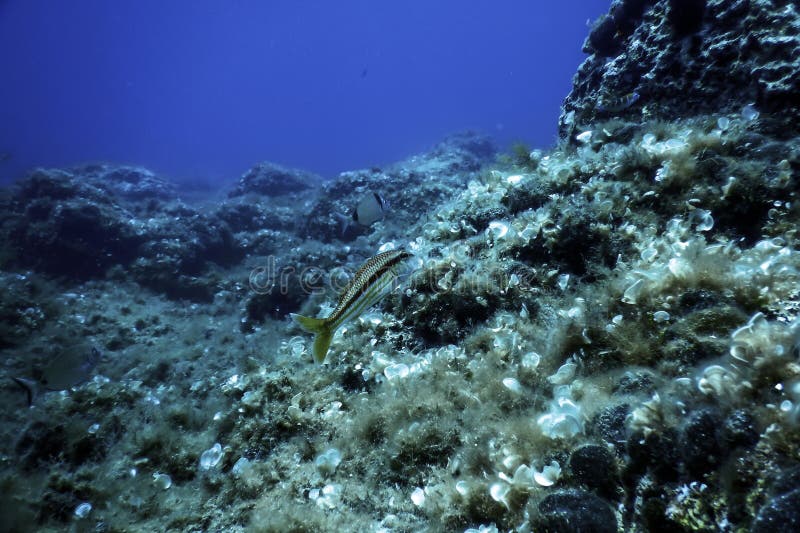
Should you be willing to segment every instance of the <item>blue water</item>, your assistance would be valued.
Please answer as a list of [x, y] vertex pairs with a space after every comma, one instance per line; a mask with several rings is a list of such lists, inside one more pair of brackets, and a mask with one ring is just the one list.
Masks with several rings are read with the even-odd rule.
[[389, 163], [427, 148], [447, 134], [471, 127], [492, 135], [501, 147], [517, 140], [543, 147], [554, 143], [559, 106], [584, 55], [579, 48], [587, 32], [586, 23], [608, 9], [609, 0], [565, 0], [560, 2], [451, 0], [359, 1], [214, 1], [0, 0], [0, 153], [11, 156], [0, 162], [0, 182], [16, 178], [33, 165], [60, 166], [100, 160], [141, 164], [175, 179], [212, 183], [233, 180], [257, 161], [269, 160], [331, 176], [341, 171]]

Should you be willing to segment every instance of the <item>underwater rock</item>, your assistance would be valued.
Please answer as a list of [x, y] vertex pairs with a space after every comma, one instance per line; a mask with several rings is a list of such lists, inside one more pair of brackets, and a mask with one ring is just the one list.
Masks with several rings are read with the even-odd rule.
[[569, 465], [570, 471], [574, 479], [588, 488], [595, 491], [601, 496], [607, 498], [614, 498], [619, 484], [616, 460], [606, 447], [594, 444], [588, 444], [575, 449], [570, 456]]
[[[275, 205], [274, 203], [249, 200], [237, 199], [225, 202], [215, 211], [215, 216], [226, 223], [234, 233], [249, 232], [258, 232], [265, 229], [280, 230], [280, 231], [295, 230], [298, 225], [299, 218], [292, 208], [288, 206]], [[252, 240], [253, 235], [246, 235], [247, 239]]]
[[670, 427], [660, 431], [647, 434], [641, 431], [637, 431], [631, 434], [627, 442], [627, 449], [629, 460], [626, 466], [629, 474], [642, 474], [648, 469], [657, 481], [664, 482], [673, 482], [679, 478], [680, 457], [681, 451], [678, 432]]
[[298, 311], [307, 297], [307, 295], [299, 291], [290, 293], [282, 291], [276, 290], [273, 292], [252, 294], [247, 300], [245, 304], [245, 315], [242, 322], [241, 329], [244, 332], [253, 332], [255, 326], [262, 323], [267, 318], [280, 319], [293, 312]]
[[614, 445], [617, 455], [621, 455], [625, 450], [625, 444], [627, 435], [627, 431], [625, 421], [630, 412], [630, 406], [626, 404], [620, 404], [606, 407], [601, 410], [591, 419], [587, 425], [587, 434], [591, 436], [602, 438], [607, 442]]
[[643, 394], [652, 395], [656, 388], [655, 377], [651, 372], [644, 370], [627, 371], [623, 374], [614, 388], [615, 394]]
[[[206, 273], [210, 264], [229, 266], [243, 259], [244, 251], [225, 221], [201, 213], [178, 202], [150, 204], [155, 198], [164, 199], [171, 195], [172, 187], [146, 170], [132, 167], [88, 166], [70, 171], [38, 169], [13, 187], [3, 232], [7, 238], [6, 261], [11, 266], [30, 268], [49, 275], [79, 280], [104, 278], [112, 267], [131, 267], [130, 275], [144, 286], [173, 297], [198, 299], [190, 279]], [[145, 219], [135, 214], [143, 205], [148, 205]]]
[[800, 526], [800, 489], [796, 489], [792, 491], [774, 497], [763, 506], [756, 517], [751, 530], [754, 533], [770, 533], [778, 531], [797, 531]]
[[642, 15], [624, 19], [637, 22], [634, 29], [621, 31], [618, 3], [614, 3], [606, 16], [595, 26], [583, 50], [591, 54], [579, 68], [573, 80], [573, 89], [565, 101], [559, 121], [561, 138], [571, 137], [579, 125], [591, 124], [598, 115], [597, 102], [637, 91], [641, 95], [640, 104], [619, 110], [614, 116], [635, 120], [641, 117], [645, 107], [647, 119], [670, 119], [700, 113], [729, 113], [754, 103], [759, 110], [775, 113], [771, 130], [780, 137], [796, 132], [800, 116], [800, 108], [796, 104], [796, 96], [800, 90], [800, 78], [797, 74], [800, 51], [800, 11], [783, 2], [763, 0], [711, 1], [699, 0], [658, 0], [647, 6], [641, 1], [630, 13]]
[[244, 250], [225, 222], [201, 214], [187, 208], [181, 208], [176, 216], [169, 216], [176, 212], [167, 209], [158, 219], [150, 219], [145, 234], [147, 238], [138, 249], [138, 256], [130, 265], [130, 275], [135, 281], [144, 286], [173, 298], [184, 298], [201, 301], [210, 301], [216, 285], [209, 280], [202, 279], [209, 271], [210, 265], [230, 266], [239, 262], [244, 256]]
[[613, 16], [609, 15], [603, 15], [595, 22], [589, 35], [584, 45], [583, 50], [588, 53], [596, 53], [602, 57], [607, 57], [615, 55], [621, 51], [623, 46], [622, 40], [617, 28], [617, 24]]
[[15, 446], [15, 451], [25, 468], [30, 469], [59, 460], [63, 459], [68, 450], [69, 441], [65, 427], [60, 424], [53, 425], [41, 420], [37, 420], [31, 423], [22, 433]]
[[771, 488], [771, 493], [775, 495], [785, 494], [800, 489], [800, 465], [786, 468], [775, 480]]
[[422, 157], [443, 166], [448, 173], [466, 173], [479, 171], [485, 164], [493, 159], [497, 152], [497, 148], [489, 136], [473, 131], [466, 131], [447, 136], [428, 153]]
[[[625, 529], [654, 531], [739, 529], [766, 524], [795, 526], [797, 444], [798, 248], [797, 151], [760, 130], [762, 119], [716, 115], [641, 122], [638, 116], [678, 105], [644, 93], [619, 112], [637, 121], [585, 130], [580, 148], [563, 145], [487, 168], [492, 146], [479, 137], [460, 135], [391, 167], [348, 172], [319, 186], [276, 195], [251, 190], [214, 205], [191, 206], [161, 194], [159, 184], [137, 170], [119, 170], [119, 192], [99, 182], [114, 168], [43, 172], [19, 184], [3, 202], [2, 234], [20, 230], [37, 255], [47, 252], [27, 231], [56, 232], [52, 214], [64, 209], [97, 209], [100, 228], [104, 217], [133, 234], [127, 255], [115, 256], [76, 290], [74, 280], [52, 281], [70, 309], [53, 312], [44, 295], [9, 273], [0, 314], [28, 350], [35, 334], [58, 349], [46, 327], [63, 327], [65, 316], [82, 325], [76, 332], [113, 351], [91, 381], [48, 397], [39, 410], [48, 423], [31, 423], [27, 413], [7, 409], [0, 453], [17, 461], [0, 481], [12, 489], [28, 482], [27, 469], [49, 469], [50, 478], [67, 480], [48, 492], [9, 490], [42, 516], [43, 528], [56, 517], [71, 520], [78, 505], [91, 501], [90, 520], [115, 528], [198, 530], [315, 530], [481, 530], [614, 531], [624, 518]], [[336, 299], [335, 275], [359, 264], [382, 245], [406, 249], [419, 259], [419, 268], [399, 291], [349, 325], [346, 337], [333, 341], [338, 355], [324, 369], [310, 364], [308, 339], [284, 319], [287, 313], [322, 314]], [[631, 0], [613, 3], [615, 38], [625, 49], [651, 47], [642, 21], [659, 20], [652, 32], [672, 40], [661, 52], [687, 58], [714, 24], [738, 28], [737, 19], [710, 20], [711, 14], [734, 7], [746, 18], [751, 4], [709, 2], [698, 31], [679, 39], [665, 13], [677, 2]], [[373, 190], [390, 203], [385, 218], [343, 235], [335, 214], [346, 213]], [[214, 443], [214, 468], [198, 471], [202, 453]], [[5, 375], [27, 362], [15, 346]], [[61, 245], [79, 247], [89, 229], [83, 227]], [[94, 494], [74, 491], [67, 478], [98, 488]], [[630, 66], [625, 54], [609, 61], [607, 71]], [[178, 306], [164, 296], [200, 302]]]
[[632, 33], [642, 16], [646, 7], [650, 5], [653, 0], [615, 0], [610, 6], [608, 14], [603, 15], [593, 24], [589, 34], [583, 46], [583, 51], [587, 53], [595, 53], [602, 57], [610, 57], [616, 55], [621, 51], [628, 36]]
[[125, 200], [138, 201], [155, 199], [164, 200], [175, 199], [177, 194], [175, 185], [145, 168], [133, 166], [122, 166], [101, 164], [76, 167], [73, 172], [105, 189], [116, 198]]
[[692, 414], [683, 431], [681, 442], [681, 448], [686, 468], [689, 475], [695, 478], [712, 471], [719, 465], [722, 459], [722, 450], [719, 443], [717, 432], [722, 423], [718, 414], [708, 409], [703, 409]]
[[[382, 241], [405, 235], [403, 229], [418, 221], [435, 206], [465, 187], [468, 180], [481, 170], [483, 166], [492, 161], [496, 151], [494, 145], [488, 137], [472, 132], [466, 132], [448, 137], [424, 154], [414, 156], [383, 169], [375, 168], [345, 172], [322, 185], [318, 199], [307, 209], [308, 217], [301, 235], [328, 243], [336, 239], [349, 241], [365, 231], [381, 231]], [[343, 231], [340, 217], [345, 216], [350, 217], [355, 207], [366, 193], [378, 193], [387, 203], [385, 219], [382, 223], [366, 228], [353, 224]]]
[[[328, 242], [338, 239], [350, 240], [356, 235], [364, 231], [359, 225], [353, 224], [343, 228], [341, 218], [351, 219], [354, 208], [362, 197], [369, 192], [374, 192], [389, 198], [391, 205], [391, 217], [396, 217], [400, 214], [399, 207], [395, 210], [395, 198], [401, 181], [397, 175], [392, 176], [376, 168], [364, 170], [344, 172], [334, 179], [323, 184], [320, 189], [320, 195], [311, 205], [301, 231], [302, 236]], [[415, 174], [407, 176], [413, 181]]]
[[598, 533], [615, 533], [617, 529], [617, 519], [609, 504], [594, 494], [580, 490], [564, 490], [546, 496], [538, 505], [538, 514], [533, 521], [535, 530], [551, 533], [562, 533], [582, 531], [590, 531]]
[[89, 279], [101, 276], [114, 264], [127, 264], [135, 258], [138, 246], [145, 240], [129, 222], [131, 215], [111, 199], [99, 188], [67, 171], [39, 169], [13, 187], [9, 213], [2, 230], [9, 246], [6, 254], [11, 265], [32, 268], [48, 274], [77, 279]]
[[49, 294], [50, 287], [39, 280], [37, 276], [30, 273], [24, 274], [16, 274], [0, 272], [0, 286], [4, 287], [0, 294], [0, 349], [23, 344], [36, 332], [41, 330], [50, 319], [59, 315], [61, 311], [60, 306], [50, 299]]
[[[276, 255], [254, 262], [250, 273], [249, 284], [250, 291], [245, 301], [240, 326], [242, 332], [251, 332], [268, 318], [281, 320], [290, 313], [299, 311], [311, 295], [323, 293], [335, 285], [342, 289], [343, 280], [333, 279], [337, 272], [344, 273], [336, 270], [347, 261], [346, 253], [339, 248], [309, 240], [279, 251]], [[330, 297], [337, 296], [331, 292]]]
[[755, 419], [751, 413], [744, 409], [737, 409], [726, 418], [720, 431], [720, 441], [730, 448], [743, 447], [751, 446], [758, 442], [760, 433], [756, 427], [756, 423]]
[[672, 26], [676, 36], [681, 37], [695, 33], [700, 30], [706, 10], [706, 0], [670, 0], [667, 16], [669, 21]]
[[231, 198], [251, 194], [267, 196], [280, 196], [308, 190], [322, 182], [322, 178], [314, 174], [302, 170], [284, 167], [270, 162], [262, 162], [247, 171], [240, 179], [236, 186], [227, 194]]

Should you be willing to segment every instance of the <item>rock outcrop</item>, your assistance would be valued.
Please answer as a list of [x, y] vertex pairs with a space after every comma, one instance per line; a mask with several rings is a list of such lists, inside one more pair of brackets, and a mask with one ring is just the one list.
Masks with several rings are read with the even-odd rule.
[[[797, 132], [800, 114], [797, 96], [800, 92], [800, 10], [795, 2], [762, 0], [616, 0], [607, 14], [597, 21], [584, 45], [584, 51], [591, 54], [579, 68], [573, 80], [573, 88], [565, 101], [559, 121], [559, 130], [562, 137], [574, 136], [576, 129], [606, 118], [669, 120], [697, 114], [730, 113], [752, 103], [762, 114], [762, 128], [782, 138]], [[618, 99], [634, 92], [640, 95], [639, 101], [628, 107], [610, 112], [602, 110], [602, 103]]]

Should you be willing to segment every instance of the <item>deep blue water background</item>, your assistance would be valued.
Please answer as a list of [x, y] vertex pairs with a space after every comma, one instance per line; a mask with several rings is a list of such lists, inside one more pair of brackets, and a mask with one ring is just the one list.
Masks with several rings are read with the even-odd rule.
[[312, 170], [329, 178], [342, 171], [392, 162], [428, 148], [447, 134], [469, 128], [489, 133], [503, 148], [516, 139], [541, 148], [554, 143], [559, 106], [584, 55], [580, 49], [587, 32], [586, 21], [606, 12], [610, 0], [406, 0], [230, 1], [125, 0], [0, 0], [0, 152], [12, 155], [0, 164], [0, 181], [7, 182], [35, 165], [60, 166], [98, 160], [140, 164], [179, 180], [209, 183], [234, 180], [253, 164], [264, 159]]

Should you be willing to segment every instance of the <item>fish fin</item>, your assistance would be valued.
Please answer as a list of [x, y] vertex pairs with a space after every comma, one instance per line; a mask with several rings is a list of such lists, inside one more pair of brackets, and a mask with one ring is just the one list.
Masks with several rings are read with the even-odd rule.
[[343, 214], [336, 212], [333, 213], [335, 219], [339, 222], [341, 235], [344, 235], [349, 227], [353, 218]]
[[327, 329], [316, 334], [313, 346], [313, 353], [316, 362], [320, 364], [324, 363], [333, 337], [333, 331]]
[[332, 340], [334, 332], [325, 319], [308, 317], [292, 313], [291, 318], [304, 330], [315, 335], [313, 347], [313, 352], [314, 358], [317, 363], [322, 363], [324, 362]]
[[36, 382], [32, 379], [13, 377], [13, 381], [19, 385], [26, 393], [28, 406], [31, 407], [33, 403], [37, 397], [38, 393], [38, 387]]

